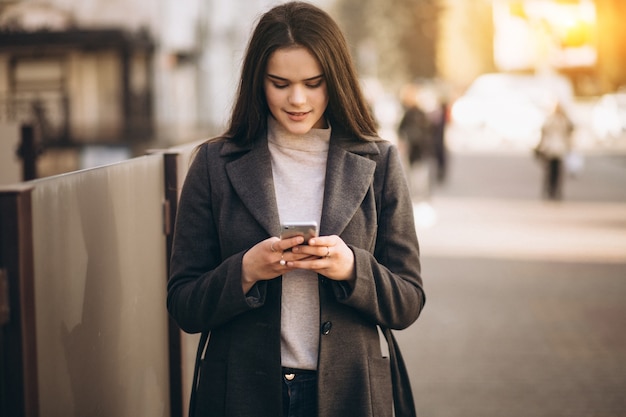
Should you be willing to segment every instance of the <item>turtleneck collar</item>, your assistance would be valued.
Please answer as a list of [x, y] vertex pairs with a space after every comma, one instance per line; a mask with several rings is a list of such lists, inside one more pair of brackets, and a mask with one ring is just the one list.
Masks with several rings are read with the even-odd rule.
[[308, 132], [302, 135], [293, 134], [289, 132], [282, 126], [270, 115], [268, 118], [268, 141], [272, 144], [279, 147], [302, 151], [314, 152], [319, 151], [327, 151], [329, 146], [331, 131], [331, 127], [323, 129], [312, 129]]

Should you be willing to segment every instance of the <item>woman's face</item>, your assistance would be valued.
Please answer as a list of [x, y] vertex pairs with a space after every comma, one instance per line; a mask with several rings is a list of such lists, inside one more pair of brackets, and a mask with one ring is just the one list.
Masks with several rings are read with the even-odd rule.
[[292, 134], [305, 134], [313, 128], [326, 128], [324, 113], [328, 104], [328, 95], [326, 81], [320, 65], [313, 55], [305, 47], [295, 47], [279, 49], [272, 53], [268, 61], [264, 85], [265, 94], [270, 111], [279, 124]]

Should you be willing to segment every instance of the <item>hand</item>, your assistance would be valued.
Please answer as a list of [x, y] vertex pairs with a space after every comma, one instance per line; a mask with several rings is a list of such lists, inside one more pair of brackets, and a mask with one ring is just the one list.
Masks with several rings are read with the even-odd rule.
[[289, 262], [303, 260], [310, 257], [310, 255], [302, 254], [297, 254], [289, 250], [294, 247], [303, 243], [305, 239], [301, 236], [297, 236], [292, 238], [282, 240], [276, 237], [272, 237], [258, 243], [251, 248], [244, 254], [242, 262], [242, 284], [244, 293], [247, 293], [257, 281], [274, 279], [288, 271], [295, 269]]
[[299, 245], [292, 248], [293, 255], [306, 255], [299, 259], [288, 260], [286, 266], [292, 269], [302, 269], [311, 270], [323, 275], [330, 279], [341, 281], [347, 281], [353, 284], [356, 278], [354, 274], [354, 253], [338, 235], [316, 237], [309, 240], [308, 245]]

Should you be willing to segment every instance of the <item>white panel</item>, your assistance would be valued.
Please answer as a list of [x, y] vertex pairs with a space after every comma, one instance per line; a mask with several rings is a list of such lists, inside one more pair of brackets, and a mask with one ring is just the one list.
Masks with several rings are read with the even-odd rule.
[[161, 155], [152, 155], [100, 168], [35, 181], [33, 195], [33, 221], [35, 268], [35, 285], [40, 401], [40, 416], [114, 416], [118, 417], [169, 416], [168, 334], [167, 330], [165, 238], [162, 225], [163, 179], [163, 160]]

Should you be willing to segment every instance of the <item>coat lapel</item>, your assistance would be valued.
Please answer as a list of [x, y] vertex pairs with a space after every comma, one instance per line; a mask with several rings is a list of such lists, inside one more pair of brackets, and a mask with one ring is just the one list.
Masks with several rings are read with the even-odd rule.
[[[326, 177], [320, 235], [341, 234], [359, 207], [370, 187], [376, 166], [375, 162], [363, 155], [379, 153], [378, 148], [374, 143], [349, 141], [332, 134], [326, 170]], [[270, 236], [278, 236], [280, 232], [280, 221], [276, 201], [272, 175], [271, 158], [266, 140], [258, 140], [249, 148], [243, 148], [228, 142], [222, 150], [222, 155], [227, 157], [239, 153], [243, 153], [242, 157], [236, 158], [226, 164], [227, 174], [236, 193], [253, 216], [264, 228]]]
[[368, 142], [348, 142], [332, 136], [327, 163], [324, 201], [320, 231], [321, 235], [341, 234], [358, 209], [372, 183], [376, 165], [374, 161], [364, 156], [364, 154], [375, 154], [379, 152], [375, 144]]
[[[272, 176], [271, 159], [266, 140], [258, 140], [248, 152], [226, 164], [226, 170], [235, 192], [252, 215], [267, 232], [271, 236], [278, 236], [280, 231], [279, 218]], [[247, 150], [228, 143], [222, 150], [222, 155], [244, 152]]]

